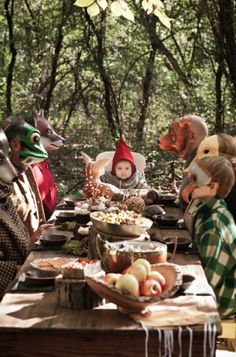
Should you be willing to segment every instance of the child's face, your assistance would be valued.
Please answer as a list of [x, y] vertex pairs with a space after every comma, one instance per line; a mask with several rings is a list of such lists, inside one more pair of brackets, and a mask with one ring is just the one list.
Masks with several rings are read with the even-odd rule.
[[122, 160], [117, 163], [115, 167], [115, 173], [118, 178], [122, 180], [124, 180], [130, 178], [132, 175], [132, 167], [130, 162], [125, 160]]

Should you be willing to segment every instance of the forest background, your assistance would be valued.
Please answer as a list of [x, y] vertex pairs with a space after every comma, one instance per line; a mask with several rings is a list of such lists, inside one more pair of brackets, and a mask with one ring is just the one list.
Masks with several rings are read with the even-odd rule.
[[133, 151], [138, 151], [144, 154], [147, 160], [146, 176], [149, 183], [158, 188], [166, 185], [168, 179], [173, 180], [173, 167], [177, 181], [181, 178], [182, 162], [178, 158], [163, 152], [157, 148], [157, 138], [166, 132], [172, 120], [185, 114], [194, 114], [203, 117], [207, 122], [211, 134], [223, 131], [235, 136], [236, 130], [235, 116], [236, 98], [236, 2], [232, 0], [164, 0], [165, 12], [172, 22], [169, 29], [161, 23], [158, 17], [146, 12], [139, 1], [128, 0], [127, 4], [134, 14], [134, 22], [121, 17], [112, 16], [109, 6], [94, 17], [90, 17], [85, 8], [75, 6], [73, 0], [0, 0], [0, 122], [10, 115], [28, 117], [43, 110], [57, 132], [66, 138], [65, 146], [50, 156], [52, 168], [60, 196], [74, 191], [82, 185], [84, 164], [80, 156], [81, 149], [94, 158], [101, 151], [114, 150], [117, 139], [122, 132]]

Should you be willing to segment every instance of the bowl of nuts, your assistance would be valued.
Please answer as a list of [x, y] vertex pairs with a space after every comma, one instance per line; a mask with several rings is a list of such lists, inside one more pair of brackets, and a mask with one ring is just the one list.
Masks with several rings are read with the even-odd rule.
[[137, 237], [147, 232], [147, 231], [151, 226], [153, 222], [149, 219], [136, 212], [127, 210], [116, 210], [109, 211], [100, 211], [91, 213], [90, 216], [91, 221], [98, 231], [108, 234], [119, 236], [124, 236]]

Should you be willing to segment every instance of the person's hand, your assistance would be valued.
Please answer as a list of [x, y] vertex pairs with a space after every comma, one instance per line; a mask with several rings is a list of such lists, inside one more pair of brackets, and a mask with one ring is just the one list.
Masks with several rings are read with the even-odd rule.
[[49, 224], [48, 223], [40, 225], [38, 229], [35, 231], [31, 237], [31, 242], [33, 243], [37, 241], [40, 237], [44, 231], [45, 230], [53, 226], [53, 224]]

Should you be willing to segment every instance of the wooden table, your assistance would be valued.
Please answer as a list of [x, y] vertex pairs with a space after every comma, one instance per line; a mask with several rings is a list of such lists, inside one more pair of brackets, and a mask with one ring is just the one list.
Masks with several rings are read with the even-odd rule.
[[[196, 276], [195, 288], [189, 290], [190, 295], [200, 310], [212, 315], [211, 324], [174, 327], [169, 329], [161, 328], [149, 328], [147, 340], [144, 328], [128, 316], [119, 312], [114, 304], [108, 303], [95, 309], [87, 310], [73, 310], [58, 306], [55, 291], [31, 293], [19, 292], [10, 292], [5, 295], [0, 305], [0, 357], [13, 357], [38, 356], [43, 357], [112, 356], [170, 356], [215, 356], [215, 344], [211, 345], [212, 341], [212, 331], [207, 331], [210, 325], [215, 332], [215, 336], [221, 333], [220, 321], [211, 289], [207, 282], [202, 268], [197, 256], [190, 254], [176, 254], [174, 262], [180, 265], [181, 270], [186, 273], [190, 273]], [[30, 262], [37, 258], [59, 256], [56, 251], [32, 251], [24, 264], [20, 273], [29, 268]], [[171, 306], [177, 306], [178, 296], [168, 300]], [[171, 354], [167, 353], [173, 342], [173, 350]], [[164, 230], [161, 230], [161, 234], [170, 234]], [[172, 234], [181, 233], [171, 229]], [[187, 232], [181, 230], [184, 236]], [[157, 227], [156, 234], [160, 234]], [[144, 341], [148, 341], [146, 346]]]

